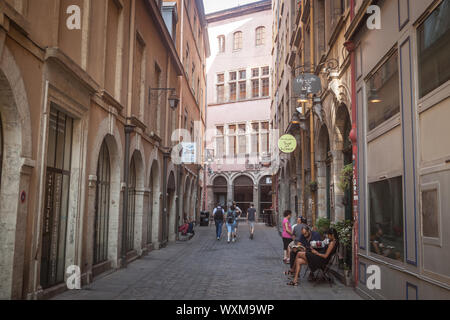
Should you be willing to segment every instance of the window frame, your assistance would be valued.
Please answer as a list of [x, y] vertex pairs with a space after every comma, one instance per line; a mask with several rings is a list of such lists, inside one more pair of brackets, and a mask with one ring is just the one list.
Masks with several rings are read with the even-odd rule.
[[[442, 209], [441, 202], [442, 196], [440, 183], [436, 180], [435, 182], [425, 183], [421, 185], [420, 192], [420, 218], [421, 224], [420, 233], [424, 245], [429, 245], [438, 247], [443, 248], [442, 233]], [[436, 191], [437, 195], [437, 221], [438, 225], [437, 228], [439, 233], [439, 237], [435, 238], [436, 237], [428, 237], [424, 236], [423, 229], [423, 193], [428, 191]]]
[[[241, 31], [237, 31], [233, 33], [233, 51], [239, 51], [243, 49], [243, 32]], [[239, 34], [239, 38], [237, 37]]]

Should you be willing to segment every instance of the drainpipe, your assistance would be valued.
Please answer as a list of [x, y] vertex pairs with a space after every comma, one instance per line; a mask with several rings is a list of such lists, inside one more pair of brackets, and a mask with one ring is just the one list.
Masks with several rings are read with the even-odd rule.
[[[357, 141], [358, 143], [357, 130], [357, 116], [356, 77], [356, 59], [354, 49], [354, 45], [350, 44], [347, 48], [351, 55], [351, 89], [352, 93], [351, 97], [352, 109], [352, 129], [350, 134], [350, 138], [352, 142], [353, 162], [353, 217], [354, 221], [353, 236], [354, 241], [353, 246], [353, 255], [354, 267], [353, 265], [355, 287], [358, 287], [359, 277], [358, 259], [359, 241], [359, 214], [358, 209], [359, 205], [358, 188], [358, 148]], [[355, 15], [355, 0], [351, 0], [351, 19], [353, 22]]]
[[130, 17], [129, 24], [130, 28], [129, 35], [129, 55], [127, 101], [127, 123], [124, 128], [125, 132], [125, 146], [124, 169], [124, 178], [125, 188], [123, 198], [122, 223], [122, 241], [121, 256], [122, 262], [121, 267], [126, 268], [127, 264], [127, 224], [128, 202], [128, 194], [129, 190], [128, 185], [129, 181], [129, 169], [130, 147], [130, 138], [131, 134], [134, 130], [134, 126], [131, 125], [129, 119], [132, 113], [132, 90], [134, 54], [135, 24], [135, 0], [132, 0], [130, 6]]

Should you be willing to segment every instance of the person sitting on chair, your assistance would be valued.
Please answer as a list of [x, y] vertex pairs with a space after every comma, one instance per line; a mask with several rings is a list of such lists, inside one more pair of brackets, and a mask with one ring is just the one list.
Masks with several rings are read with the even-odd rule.
[[[310, 246], [311, 241], [321, 241], [321, 237], [319, 233], [315, 231], [311, 230], [311, 228], [305, 224], [299, 224], [294, 228], [295, 242], [295, 246], [299, 247], [301, 245], [301, 249], [297, 249], [291, 250], [290, 270], [286, 271], [284, 275], [294, 275], [295, 269], [295, 263], [298, 252], [304, 251], [310, 249], [311, 245]], [[299, 231], [300, 228], [300, 233]], [[323, 253], [325, 252], [320, 252]]]
[[336, 252], [338, 248], [339, 237], [337, 232], [335, 228], [330, 228], [327, 232], [327, 236], [330, 241], [327, 249], [325, 253], [320, 253], [314, 249], [308, 249], [304, 252], [300, 252], [297, 256], [295, 264], [295, 273], [294, 280], [288, 283], [288, 285], [293, 286], [298, 286], [298, 280], [302, 265], [308, 265], [311, 271], [314, 272], [319, 269], [323, 269], [329, 262]]

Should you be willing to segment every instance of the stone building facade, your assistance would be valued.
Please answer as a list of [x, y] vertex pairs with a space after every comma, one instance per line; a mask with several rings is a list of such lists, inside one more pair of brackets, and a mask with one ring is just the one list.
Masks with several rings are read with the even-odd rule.
[[[450, 224], [449, 210], [450, 164], [449, 128], [447, 121], [450, 117], [450, 70], [448, 60], [450, 52], [450, 1], [415, 1], [402, 0], [379, 2], [381, 22], [381, 29], [369, 30], [366, 26], [367, 8], [376, 1], [355, 1], [354, 18], [346, 33], [346, 39], [353, 45], [355, 58], [355, 97], [358, 119], [358, 190], [359, 194], [357, 240], [358, 255], [356, 263], [359, 291], [374, 299], [450, 299], [450, 238], [446, 230]], [[369, 290], [371, 269], [374, 265], [380, 267], [381, 285], [380, 290]]]
[[[186, 111], [190, 120], [199, 122], [199, 136], [204, 129], [204, 118], [206, 102], [204, 66], [209, 49], [202, 2], [138, 0], [65, 1], [59, 0], [34, 1], [26, 0], [1, 0], [0, 6], [0, 299], [42, 299], [65, 290], [67, 277], [79, 268], [83, 284], [90, 283], [100, 274], [123, 266], [153, 249], [159, 249], [177, 238], [177, 226], [183, 214], [180, 200], [187, 192], [192, 200], [190, 214], [195, 220], [198, 207], [195, 200], [201, 181], [195, 167], [180, 164], [172, 158], [172, 150], [180, 140], [171, 133], [180, 128], [190, 130], [181, 119]], [[196, 48], [194, 59], [198, 67], [193, 71], [183, 69], [182, 42]], [[180, 20], [193, 26], [190, 30], [180, 26]], [[188, 181], [181, 190], [182, 181]]]
[[[299, 147], [291, 155], [280, 154], [281, 164], [274, 178], [274, 187], [279, 213], [289, 208], [298, 215], [306, 217], [311, 223], [321, 218], [328, 218], [332, 223], [352, 219], [351, 190], [341, 190], [340, 185], [341, 173], [345, 165], [352, 165], [351, 144], [349, 137], [351, 126], [350, 65], [349, 55], [343, 49], [345, 27], [349, 22], [349, 10], [345, 1], [280, 1], [273, 2], [274, 17], [281, 17], [274, 20], [273, 48], [274, 88], [271, 109], [271, 119], [273, 127], [278, 129], [279, 135], [288, 134], [295, 136]], [[320, 78], [322, 89], [315, 95], [319, 100], [314, 101], [311, 95], [306, 103], [299, 102], [299, 94], [294, 91], [295, 79], [303, 74], [314, 74]], [[301, 124], [294, 120], [295, 113], [301, 120]], [[317, 186], [314, 192], [310, 186], [311, 181]], [[272, 151], [278, 153], [278, 148]], [[319, 103], [319, 107], [312, 105]]]
[[271, 208], [270, 189], [270, 134], [269, 117], [271, 70], [270, 40], [272, 15], [270, 1], [261, 1], [207, 15], [208, 26], [211, 48], [211, 55], [207, 62], [208, 88], [208, 104], [206, 146], [208, 156], [205, 208], [211, 212], [218, 203], [227, 206], [234, 200], [244, 212], [253, 202], [259, 216], [264, 209]]

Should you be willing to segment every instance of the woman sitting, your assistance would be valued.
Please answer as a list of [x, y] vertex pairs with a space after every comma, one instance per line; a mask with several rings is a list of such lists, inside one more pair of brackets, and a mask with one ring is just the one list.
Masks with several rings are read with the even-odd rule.
[[330, 242], [326, 251], [324, 254], [322, 254], [313, 249], [298, 253], [297, 258], [295, 262], [295, 273], [294, 280], [287, 284], [293, 286], [298, 286], [298, 280], [302, 265], [308, 265], [312, 273], [313, 272], [326, 266], [329, 262], [332, 257], [336, 252], [338, 248], [338, 244], [339, 238], [336, 229], [332, 228], [327, 231], [327, 236]]

